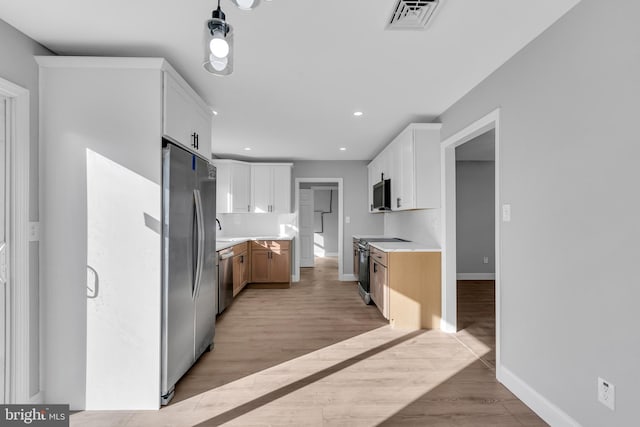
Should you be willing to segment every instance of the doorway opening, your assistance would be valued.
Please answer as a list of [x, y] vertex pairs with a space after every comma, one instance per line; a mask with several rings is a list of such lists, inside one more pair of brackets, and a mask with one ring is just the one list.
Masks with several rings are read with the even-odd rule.
[[456, 242], [457, 304], [457, 338], [476, 354], [487, 365], [495, 370], [495, 129], [492, 129], [455, 148], [456, 166]]
[[442, 265], [442, 329], [452, 333], [466, 329], [457, 335], [458, 339], [479, 355], [485, 364], [496, 370], [496, 375], [500, 377], [500, 262], [501, 258], [499, 209], [500, 203], [500, 154], [499, 110], [495, 110], [447, 139], [443, 142], [441, 151], [443, 167], [442, 178], [444, 247]]
[[[294, 264], [294, 282], [300, 281], [300, 268], [313, 268], [320, 264], [323, 268], [337, 268], [337, 280], [343, 280], [343, 205], [342, 178], [295, 178], [295, 202], [297, 225]], [[316, 258], [335, 258], [330, 262], [317, 263]]]

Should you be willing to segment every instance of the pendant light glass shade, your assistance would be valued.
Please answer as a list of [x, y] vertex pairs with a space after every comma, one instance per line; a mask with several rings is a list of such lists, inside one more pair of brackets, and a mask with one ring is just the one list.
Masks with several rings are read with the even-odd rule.
[[239, 9], [244, 10], [251, 10], [258, 6], [260, 2], [260, 0], [231, 0]]
[[218, 9], [214, 10], [211, 19], [207, 20], [205, 24], [204, 43], [204, 59], [203, 66], [208, 72], [218, 75], [228, 75], [232, 73], [233, 69], [233, 28], [225, 20], [225, 15], [218, 5]]

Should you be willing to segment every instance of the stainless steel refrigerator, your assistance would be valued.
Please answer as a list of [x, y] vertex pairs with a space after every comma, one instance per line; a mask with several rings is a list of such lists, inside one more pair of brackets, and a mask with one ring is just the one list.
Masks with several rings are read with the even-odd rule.
[[215, 233], [216, 172], [215, 167], [199, 157], [176, 145], [163, 140], [162, 202], [162, 344], [161, 402], [166, 405], [173, 396], [176, 383], [203, 353], [212, 347], [215, 329], [217, 281], [216, 272]]

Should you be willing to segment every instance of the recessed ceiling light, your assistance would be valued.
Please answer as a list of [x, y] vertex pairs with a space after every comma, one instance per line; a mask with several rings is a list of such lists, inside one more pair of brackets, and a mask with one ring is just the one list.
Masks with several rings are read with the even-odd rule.
[[342, 147], [338, 149], [341, 151], [345, 151], [348, 149], [346, 147]]
[[359, 117], [363, 115], [363, 112], [361, 111], [357, 111], [353, 113], [353, 115]]
[[244, 151], [250, 151], [253, 150], [249, 147], [246, 147], [245, 146]]
[[218, 112], [216, 110], [212, 110], [213, 115], [216, 116], [218, 115]]

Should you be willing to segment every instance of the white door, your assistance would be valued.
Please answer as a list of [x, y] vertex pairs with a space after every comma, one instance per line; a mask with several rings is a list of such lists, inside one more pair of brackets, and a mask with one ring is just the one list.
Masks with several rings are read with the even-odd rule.
[[7, 193], [6, 188], [8, 167], [7, 167], [8, 103], [8, 99], [0, 96], [0, 199], [1, 203], [0, 210], [0, 404], [5, 403], [6, 361], [6, 339], [7, 317], [7, 282], [8, 273], [7, 269], [8, 259], [6, 234], [7, 226]]
[[314, 267], [314, 191], [301, 189], [300, 192], [299, 205], [299, 220], [300, 228], [299, 232], [300, 240], [300, 267]]

